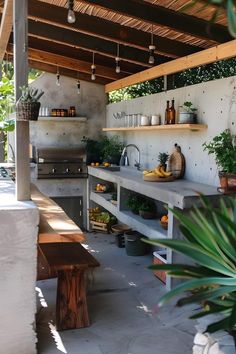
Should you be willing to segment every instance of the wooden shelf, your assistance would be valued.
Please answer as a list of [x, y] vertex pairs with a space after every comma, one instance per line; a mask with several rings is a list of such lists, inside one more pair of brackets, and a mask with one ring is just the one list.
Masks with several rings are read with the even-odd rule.
[[43, 121], [60, 122], [85, 122], [87, 121], [87, 117], [60, 117], [44, 116], [40, 116], [38, 119], [38, 121]]
[[180, 130], [193, 131], [198, 131], [207, 129], [207, 125], [205, 124], [180, 124], [166, 125], [162, 124], [164, 125], [152, 126], [148, 126], [128, 127], [121, 127], [105, 128], [101, 129], [106, 132], [113, 131], [159, 131], [165, 130], [172, 131]]

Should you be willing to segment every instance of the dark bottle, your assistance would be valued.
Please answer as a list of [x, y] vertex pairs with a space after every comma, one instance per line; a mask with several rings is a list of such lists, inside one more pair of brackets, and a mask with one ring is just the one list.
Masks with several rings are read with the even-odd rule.
[[169, 124], [169, 117], [170, 113], [169, 100], [167, 102], [167, 106], [165, 112], [165, 124]]
[[174, 106], [174, 99], [172, 99], [172, 104], [169, 110], [169, 114], [168, 119], [169, 117], [168, 124], [175, 124], [176, 112]]

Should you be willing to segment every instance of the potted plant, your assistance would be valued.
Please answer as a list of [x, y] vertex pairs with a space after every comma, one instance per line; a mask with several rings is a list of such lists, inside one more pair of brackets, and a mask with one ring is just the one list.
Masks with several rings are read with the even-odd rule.
[[139, 195], [130, 193], [126, 201], [126, 206], [135, 214], [139, 214], [139, 210], [144, 200], [144, 198]]
[[154, 240], [146, 239], [144, 241], [156, 246], [160, 246], [169, 248], [190, 258], [194, 262], [191, 264], [166, 264], [149, 266], [152, 269], [166, 271], [169, 276], [185, 280], [159, 299], [159, 306], [161, 306], [174, 297], [184, 293], [186, 295], [177, 301], [177, 306], [181, 306], [189, 304], [198, 304], [195, 313], [190, 318], [194, 319], [214, 314], [220, 315], [220, 319], [212, 318], [213, 322], [208, 325], [206, 331], [210, 333], [220, 330], [226, 331], [236, 339], [236, 253], [236, 201], [232, 198], [227, 199], [227, 205], [222, 198], [218, 210], [214, 207], [204, 198], [202, 198], [202, 206], [196, 207], [190, 212], [190, 216], [186, 216], [180, 210], [174, 209], [170, 209], [179, 221], [184, 240], [164, 239], [158, 239]]
[[119, 136], [115, 136], [117, 135], [111, 137], [105, 136], [103, 136], [101, 140], [101, 151], [103, 158], [103, 162], [107, 162], [113, 164], [119, 165], [121, 154], [124, 147], [124, 145], [120, 140]]
[[22, 92], [22, 94], [16, 104], [16, 119], [22, 121], [37, 120], [39, 115], [40, 104], [39, 100], [44, 93], [41, 89], [39, 92], [39, 90], [32, 87], [28, 87], [24, 86], [20, 88]]
[[204, 151], [208, 151], [208, 154], [213, 154], [215, 158], [219, 171], [219, 175], [221, 187], [224, 192], [236, 191], [236, 139], [235, 135], [231, 134], [230, 130], [226, 128], [226, 130], [217, 135], [208, 143], [203, 143]]
[[166, 172], [167, 165], [167, 162], [169, 158], [169, 154], [167, 153], [162, 153], [160, 152], [158, 156], [159, 165], [163, 167], [163, 168]]
[[82, 137], [81, 142], [85, 144], [86, 154], [86, 162], [89, 166], [92, 163], [102, 163], [101, 142], [98, 140], [91, 139], [85, 136]]
[[147, 219], [154, 219], [156, 216], [156, 205], [154, 201], [150, 200], [146, 200], [140, 205], [139, 210], [139, 214], [142, 218]]
[[180, 105], [179, 118], [179, 123], [181, 124], [192, 123], [196, 123], [196, 118], [195, 120], [196, 114], [197, 109], [193, 106], [192, 102], [186, 101], [186, 103], [185, 101], [181, 107]]

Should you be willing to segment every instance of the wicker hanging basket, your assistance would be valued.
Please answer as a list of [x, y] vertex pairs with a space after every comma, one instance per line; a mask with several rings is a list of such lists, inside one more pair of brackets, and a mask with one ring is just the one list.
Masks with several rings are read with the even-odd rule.
[[40, 102], [24, 102], [18, 101], [16, 105], [16, 119], [20, 121], [29, 121], [31, 120], [36, 121], [38, 120], [40, 105], [41, 105]]

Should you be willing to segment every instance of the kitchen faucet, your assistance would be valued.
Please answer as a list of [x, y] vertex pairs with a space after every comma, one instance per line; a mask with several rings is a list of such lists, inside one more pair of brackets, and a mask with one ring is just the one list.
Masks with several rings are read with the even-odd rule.
[[138, 170], [140, 170], [140, 151], [138, 147], [134, 144], [129, 144], [125, 146], [122, 152], [120, 161], [120, 165], [123, 166], [129, 166], [129, 160], [127, 154], [127, 148], [130, 147], [134, 147], [138, 152], [138, 161], [135, 160], [135, 162], [134, 166], [137, 167]]

